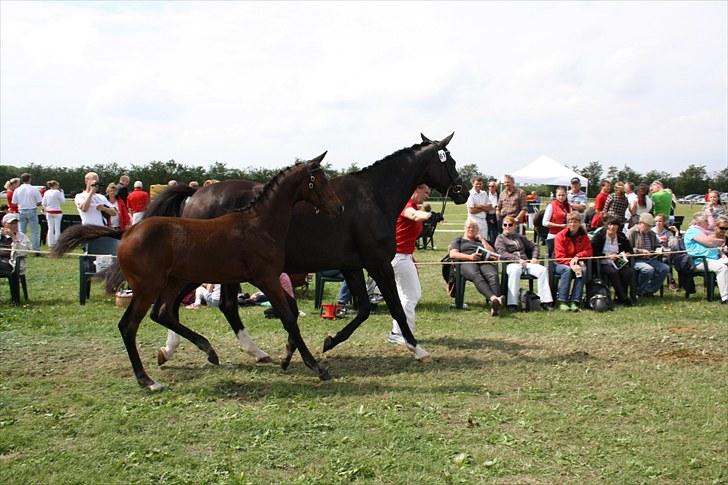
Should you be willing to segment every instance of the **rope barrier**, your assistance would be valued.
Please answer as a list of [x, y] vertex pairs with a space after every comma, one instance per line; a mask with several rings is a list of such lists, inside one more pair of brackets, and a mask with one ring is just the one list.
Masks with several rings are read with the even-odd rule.
[[[445, 262], [441, 261], [437, 262], [416, 262], [415, 264], [419, 266], [436, 265], [443, 265], [447, 264], [451, 265], [466, 264], [489, 264], [512, 263], [518, 263], [520, 260], [514, 260], [498, 259], [496, 260], [470, 261], [453, 261]], [[677, 251], [662, 251], [634, 254], [625, 254], [625, 257], [630, 258], [646, 258], [654, 256], [666, 256], [676, 254], [687, 253], [686, 249]], [[612, 259], [610, 255], [606, 255], [602, 256], [578, 257], [579, 261], [586, 260], [591, 260]], [[537, 258], [536, 261], [546, 263], [559, 260], [556, 258]], [[532, 263], [534, 259], [528, 259], [527, 262]]]

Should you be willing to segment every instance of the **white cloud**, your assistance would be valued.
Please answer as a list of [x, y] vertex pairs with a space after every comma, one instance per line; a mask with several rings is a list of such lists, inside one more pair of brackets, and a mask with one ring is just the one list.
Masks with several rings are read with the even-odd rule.
[[29, 162], [71, 164], [112, 161], [135, 163], [170, 158], [199, 165], [218, 160], [233, 166], [284, 166], [297, 157], [311, 157], [328, 148], [328, 159], [340, 168], [355, 162], [362, 167], [400, 148], [418, 142], [420, 130], [435, 139], [456, 130], [451, 151], [461, 163], [476, 163], [490, 175], [513, 169], [543, 153], [574, 164], [600, 160], [606, 165], [627, 163], [637, 170], [664, 169], [677, 172], [690, 163], [708, 163], [710, 171], [725, 167], [728, 161], [728, 44], [725, 3], [265, 3], [233, 2], [51, 3], [3, 1], [0, 7], [0, 162], [11, 164]]

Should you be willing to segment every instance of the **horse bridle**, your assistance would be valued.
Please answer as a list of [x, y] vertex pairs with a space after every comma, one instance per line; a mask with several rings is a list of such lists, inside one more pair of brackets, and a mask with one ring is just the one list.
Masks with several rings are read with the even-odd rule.
[[[323, 172], [323, 170], [320, 165], [319, 165], [312, 169], [307, 165], [307, 172], [309, 176], [309, 182], [308, 186], [309, 190], [313, 190], [320, 200], [322, 199], [320, 194], [316, 187], [315, 183], [316, 179], [315, 173], [320, 171]], [[316, 206], [314, 204], [315, 213], [318, 214], [321, 210]]]
[[463, 188], [462, 184], [456, 184], [457, 178], [458, 176], [453, 163], [452, 165], [447, 163], [448, 157], [450, 153], [446, 148], [442, 149], [438, 150], [438, 155], [440, 159], [440, 162], [444, 164], [448, 173], [451, 183], [446, 190], [443, 200], [441, 212], [441, 215], [444, 215], [446, 204], [451, 188], [453, 193], [460, 193]]

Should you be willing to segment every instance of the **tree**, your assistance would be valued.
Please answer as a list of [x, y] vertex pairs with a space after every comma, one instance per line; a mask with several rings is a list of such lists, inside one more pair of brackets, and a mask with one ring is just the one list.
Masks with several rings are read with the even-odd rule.
[[713, 188], [722, 191], [728, 191], [728, 167], [719, 171], [715, 172], [711, 180]]
[[594, 161], [587, 164], [583, 169], [578, 169], [578, 167], [574, 167], [574, 170], [589, 181], [587, 192], [588, 197], [595, 197], [600, 189], [599, 183], [602, 179], [603, 169], [601, 163], [598, 161]]
[[458, 173], [462, 180], [463, 181], [464, 189], [470, 190], [472, 187], [472, 180], [474, 177], [479, 175], [482, 176], [476, 164], [472, 163], [470, 164], [466, 164], [459, 168]]
[[705, 165], [697, 165], [691, 164], [677, 176], [675, 180], [673, 189], [676, 194], [693, 194], [691, 193], [701, 194], [706, 192], [710, 182]]
[[625, 164], [623, 168], [617, 172], [617, 180], [626, 182], [630, 182], [636, 185], [642, 182], [642, 176], [637, 172]]

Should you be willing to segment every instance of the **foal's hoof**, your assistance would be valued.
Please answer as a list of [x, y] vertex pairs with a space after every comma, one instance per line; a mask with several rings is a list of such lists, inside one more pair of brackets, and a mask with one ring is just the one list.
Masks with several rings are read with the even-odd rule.
[[331, 376], [326, 368], [320, 368], [319, 371], [319, 377], [321, 381], [326, 381], [331, 379]]
[[324, 353], [330, 350], [335, 347], [336, 343], [335, 345], [334, 339], [330, 336], [327, 336], [324, 341], [323, 347], [323, 351]]
[[161, 366], [169, 360], [165, 350], [164, 347], [160, 347], [157, 353], [157, 360], [158, 366]]
[[283, 371], [284, 370], [285, 372], [289, 366], [292, 358], [284, 356], [281, 359], [280, 365]]
[[208, 362], [209, 362], [214, 365], [218, 366], [220, 364], [219, 359], [215, 351], [214, 350], [210, 350], [208, 354]]
[[153, 392], [157, 392], [163, 390], [164, 386], [162, 384], [155, 382], [152, 383], [152, 384], [148, 386], [148, 389]]
[[412, 347], [411, 345], [407, 345], [408, 349], [415, 354], [415, 359], [419, 362], [428, 362], [431, 360], [431, 356], [429, 352], [428, 352], [420, 346]]

